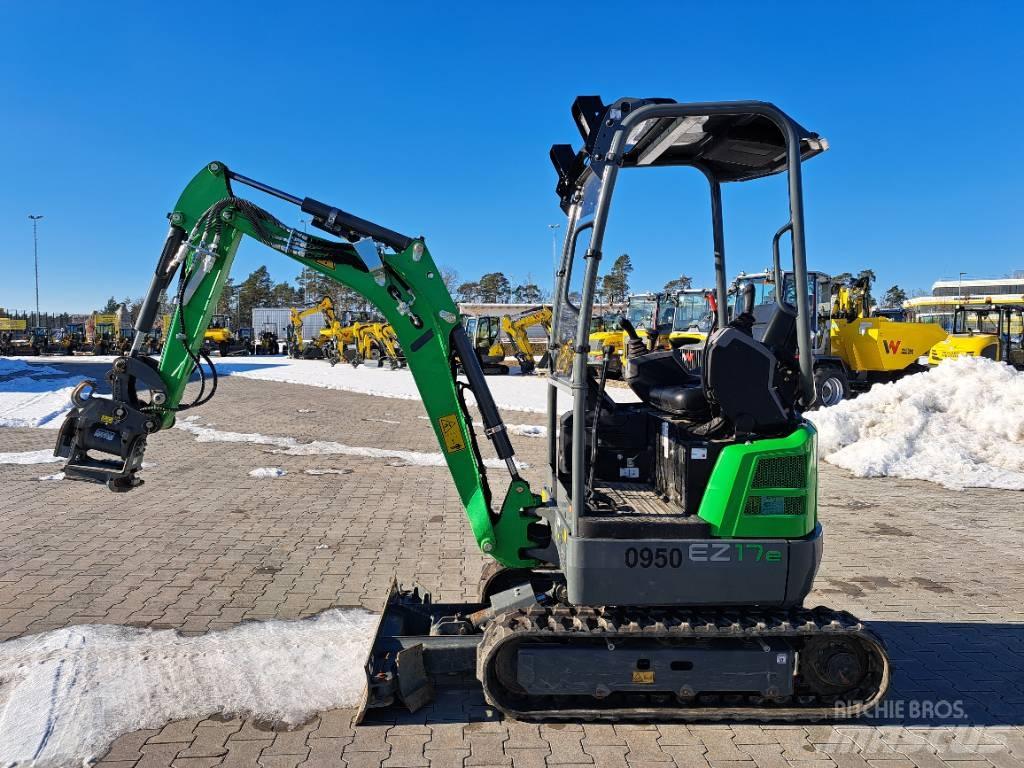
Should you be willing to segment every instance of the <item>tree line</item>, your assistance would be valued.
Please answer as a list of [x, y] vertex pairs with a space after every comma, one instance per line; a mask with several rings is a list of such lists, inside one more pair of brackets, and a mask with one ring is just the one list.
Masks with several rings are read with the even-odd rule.
[[[265, 266], [260, 266], [239, 283], [228, 277], [216, 311], [231, 317], [237, 327], [250, 325], [253, 307], [297, 307], [317, 302], [329, 295], [340, 308], [358, 311], [373, 309], [366, 300], [357, 293], [312, 270], [305, 269], [297, 277], [294, 284], [288, 281], [274, 282]], [[442, 279], [452, 296], [461, 302], [536, 304], [551, 301], [550, 291], [541, 287], [528, 276], [524, 282], [514, 284], [502, 271], [485, 273], [475, 280], [460, 281], [456, 270], [441, 268]], [[614, 260], [608, 272], [599, 278], [597, 289], [597, 302], [607, 304], [625, 304], [630, 293], [630, 277], [633, 267], [629, 253], [623, 253]], [[114, 314], [122, 304], [127, 308], [126, 319], [135, 320], [142, 303], [142, 297], [126, 297], [120, 302], [112, 295], [99, 312]], [[885, 291], [880, 303], [882, 307], [900, 307], [909, 295], [898, 285], [893, 285]], [[692, 277], [681, 275], [666, 282], [663, 289], [667, 294], [692, 287]], [[44, 313], [43, 324], [56, 326], [71, 322], [69, 314]], [[17, 313], [0, 309], [0, 315], [31, 318], [32, 312]], [[171, 307], [166, 296], [161, 296], [162, 310], [169, 311]], [[860, 275], [874, 279], [874, 272], [867, 270]]]

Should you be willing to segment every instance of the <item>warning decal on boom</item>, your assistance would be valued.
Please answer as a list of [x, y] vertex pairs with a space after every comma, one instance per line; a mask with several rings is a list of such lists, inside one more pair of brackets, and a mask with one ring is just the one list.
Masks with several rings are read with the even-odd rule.
[[465, 444], [457, 416], [453, 414], [439, 417], [438, 422], [441, 434], [444, 441], [445, 447], [448, 453], [453, 453], [461, 451], [465, 449]]

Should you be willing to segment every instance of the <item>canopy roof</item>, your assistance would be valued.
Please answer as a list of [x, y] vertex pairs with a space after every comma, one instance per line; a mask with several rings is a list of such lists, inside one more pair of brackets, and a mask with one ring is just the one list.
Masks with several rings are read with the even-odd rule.
[[606, 161], [615, 134], [628, 115], [643, 107], [658, 104], [659, 112], [672, 114], [644, 119], [629, 127], [621, 162], [623, 167], [668, 166], [698, 166], [722, 182], [750, 180], [786, 170], [786, 140], [782, 125], [789, 124], [800, 143], [802, 161], [827, 150], [828, 143], [818, 135], [805, 129], [776, 107], [764, 102], [727, 102], [700, 104], [683, 104], [667, 99], [644, 99], [622, 98], [607, 106], [597, 97], [580, 96], [573, 103], [572, 113], [585, 144], [577, 153], [570, 145], [554, 145], [551, 150], [552, 161], [559, 174], [558, 193], [566, 207], [574, 189], [588, 167], [595, 166]]

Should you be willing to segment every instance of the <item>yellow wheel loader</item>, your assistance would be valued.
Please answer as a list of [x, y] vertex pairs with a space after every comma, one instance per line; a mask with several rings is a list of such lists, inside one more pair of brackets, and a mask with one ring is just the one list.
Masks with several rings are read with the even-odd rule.
[[963, 357], [982, 357], [1007, 363], [1017, 368], [1024, 368], [1024, 308], [1019, 304], [988, 303], [974, 306], [964, 305], [957, 306], [954, 311], [952, 331], [948, 337], [933, 346], [928, 355], [928, 364], [936, 365], [947, 359]]
[[117, 330], [120, 326], [118, 313], [103, 313], [93, 312], [86, 324], [86, 347], [95, 355], [104, 355], [111, 354], [116, 347], [118, 333]]
[[226, 314], [214, 314], [211, 319], [209, 327], [204, 335], [204, 345], [208, 351], [216, 349], [221, 357], [226, 357], [230, 355], [247, 355], [252, 353], [253, 347], [253, 332], [251, 328], [239, 328], [237, 332], [233, 330], [231, 318]]

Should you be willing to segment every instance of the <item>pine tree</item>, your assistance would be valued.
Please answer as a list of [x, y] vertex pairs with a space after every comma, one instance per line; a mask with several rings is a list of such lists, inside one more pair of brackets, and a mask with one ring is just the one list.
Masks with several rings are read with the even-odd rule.
[[630, 257], [627, 253], [623, 253], [614, 261], [610, 271], [602, 280], [602, 287], [605, 301], [614, 304], [624, 304], [629, 294], [629, 275], [633, 270]]
[[692, 278], [685, 275], [680, 275], [680, 276], [665, 283], [663, 291], [667, 293], [676, 293], [682, 290], [688, 289], [692, 287]]
[[479, 285], [480, 301], [490, 303], [508, 302], [511, 295], [511, 284], [507, 277], [501, 272], [494, 272], [485, 274], [480, 278]]
[[908, 299], [907, 294], [899, 285], [894, 285], [887, 289], [883, 297], [883, 305], [887, 307], [902, 307], [903, 303]]

